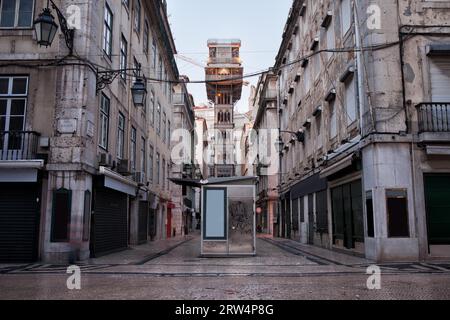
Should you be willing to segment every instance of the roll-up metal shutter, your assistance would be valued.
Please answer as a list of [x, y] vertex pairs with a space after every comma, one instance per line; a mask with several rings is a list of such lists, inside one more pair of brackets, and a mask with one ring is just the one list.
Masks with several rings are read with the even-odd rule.
[[40, 209], [38, 186], [37, 184], [0, 184], [0, 262], [5, 263], [33, 262], [37, 260], [38, 256], [39, 228], [39, 218]]
[[431, 90], [432, 98], [432, 102], [450, 102], [450, 57], [433, 57], [430, 61]]
[[149, 207], [149, 203], [142, 200], [139, 204], [139, 224], [138, 228], [139, 232], [139, 240], [138, 238], [140, 244], [146, 243], [148, 238], [148, 227]]
[[92, 216], [92, 222], [91, 253], [93, 257], [98, 257], [106, 254], [125, 249], [128, 247], [128, 240], [127, 195], [120, 192], [105, 188], [96, 188], [94, 195], [94, 213]]

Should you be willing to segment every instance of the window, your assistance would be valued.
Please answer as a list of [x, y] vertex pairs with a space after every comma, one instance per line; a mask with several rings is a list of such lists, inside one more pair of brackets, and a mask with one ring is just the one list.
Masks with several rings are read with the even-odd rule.
[[153, 59], [152, 66], [153, 72], [156, 73], [157, 54], [157, 51], [156, 42], [154, 38], [152, 41], [152, 55]]
[[351, 0], [341, 0], [341, 18], [342, 32], [342, 36], [344, 36], [349, 30], [351, 26], [352, 22], [352, 15]]
[[307, 94], [309, 92], [310, 88], [310, 69], [311, 69], [309, 65], [304, 69], [303, 79], [304, 89], [304, 94]]
[[51, 242], [67, 242], [70, 240], [69, 229], [69, 225], [71, 222], [71, 205], [72, 191], [65, 189], [60, 189], [53, 192], [53, 210], [52, 215], [51, 238]]
[[99, 146], [104, 149], [106, 150], [108, 149], [109, 129], [110, 104], [110, 100], [106, 95], [102, 93], [101, 99], [100, 110], [100, 123], [99, 142]]
[[159, 64], [158, 75], [158, 79], [162, 79], [163, 71], [163, 62], [161, 56], [159, 56]]
[[162, 125], [162, 138], [163, 142], [166, 142], [166, 132], [167, 134], [166, 127], [166, 114], [167, 113], [163, 112]]
[[141, 171], [142, 173], [146, 173], [146, 139], [143, 137], [141, 137], [141, 154], [140, 161]]
[[161, 106], [158, 102], [157, 109], [156, 126], [156, 131], [159, 136], [161, 132]]
[[160, 183], [160, 169], [161, 171], [160, 164], [160, 155], [158, 152], [156, 155], [156, 184], [159, 185]]
[[443, 57], [433, 57], [430, 61], [430, 69], [431, 91], [431, 102], [450, 102], [450, 89], [449, 91], [450, 83], [450, 58], [442, 56]]
[[155, 116], [155, 101], [154, 92], [152, 91], [151, 90], [149, 94], [150, 96], [149, 102], [150, 104], [150, 123], [152, 127], [154, 126]]
[[134, 23], [134, 27], [135, 31], [139, 34], [141, 29], [141, 4], [140, 0], [135, 0], [135, 8]]
[[117, 146], [117, 158], [119, 159], [123, 159], [124, 157], [124, 150], [125, 150], [124, 146], [125, 140], [125, 117], [123, 114], [119, 113], [118, 122], [118, 127]]
[[[126, 69], [127, 67], [128, 53], [127, 48], [128, 50], [128, 45], [126, 39], [123, 34], [122, 34], [120, 46], [120, 69]], [[121, 78], [125, 81], [126, 81], [126, 71], [123, 71], [121, 74]]]
[[168, 144], [170, 147], [171, 141], [171, 123], [172, 122], [168, 121], [167, 128], [167, 133], [168, 131], [167, 136]]
[[168, 190], [170, 189], [169, 185], [170, 187], [169, 182], [170, 174], [169, 169], [170, 171], [170, 167], [169, 163], [170, 163], [168, 160], [167, 164], [167, 168], [166, 181], [167, 179], [166, 184]]
[[390, 238], [397, 237], [409, 237], [410, 233], [409, 228], [408, 209], [407, 190], [387, 190], [386, 193], [387, 204], [388, 226], [388, 235]]
[[333, 100], [329, 102], [329, 107], [330, 117], [329, 122], [330, 120], [329, 129], [329, 136], [330, 140], [336, 138], [337, 134], [337, 118], [336, 105], [335, 100]]
[[113, 19], [113, 15], [111, 10], [107, 3], [105, 4], [104, 21], [103, 43], [103, 49], [106, 54], [109, 58], [111, 58], [112, 50], [112, 41]]
[[[25, 126], [28, 86], [28, 77], [0, 77], [0, 132], [20, 132], [24, 130]], [[0, 136], [0, 150], [19, 150], [22, 146], [22, 139], [21, 135], [14, 136], [10, 135]]]
[[164, 191], [166, 188], [166, 162], [164, 158], [163, 157], [162, 164], [162, 187]]
[[357, 120], [357, 104], [356, 93], [355, 82], [354, 77], [351, 77], [345, 84], [345, 108], [347, 120], [347, 124], [350, 125], [353, 123]]
[[[328, 26], [326, 33], [327, 41], [327, 49], [334, 49], [335, 47], [335, 39], [334, 24], [334, 20], [331, 20], [331, 21]], [[333, 57], [333, 52], [328, 52], [328, 59], [331, 59], [332, 55]]]
[[34, 5], [34, 0], [2, 0], [0, 3], [0, 28], [32, 28]]
[[144, 27], [143, 42], [143, 50], [145, 54], [148, 54], [149, 50], [149, 26], [148, 21], [145, 21]]
[[154, 150], [153, 146], [150, 145], [149, 152], [149, 162], [148, 173], [149, 181], [152, 182], [153, 182], [154, 174]]
[[137, 132], [135, 128], [133, 127], [132, 126], [131, 133], [131, 152], [130, 156], [131, 158], [130, 160], [132, 172], [136, 172], [136, 164], [137, 140]]
[[314, 50], [315, 56], [312, 58], [313, 62], [313, 78], [315, 81], [319, 77], [321, 70], [321, 55], [317, 49]]
[[320, 114], [316, 119], [316, 134], [317, 144], [317, 148], [319, 148], [319, 149], [323, 147], [322, 124], [322, 117]]

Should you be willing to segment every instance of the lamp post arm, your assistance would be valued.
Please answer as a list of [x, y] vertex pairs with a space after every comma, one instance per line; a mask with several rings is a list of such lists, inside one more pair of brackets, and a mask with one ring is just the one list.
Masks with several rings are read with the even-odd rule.
[[141, 77], [141, 66], [137, 67], [139, 68], [130, 68], [114, 70], [101, 71], [97, 71], [96, 74], [97, 74], [97, 78], [96, 91], [98, 92], [104, 89], [106, 86], [111, 84], [120, 74], [125, 73], [129, 71], [138, 73], [137, 74], [136, 76], [137, 78]]
[[75, 29], [70, 29], [68, 26], [67, 20], [64, 15], [56, 5], [53, 0], [49, 0], [53, 9], [56, 11], [63, 35], [64, 35], [67, 48], [69, 49], [70, 55], [74, 54], [73, 53], [74, 45], [74, 35]]

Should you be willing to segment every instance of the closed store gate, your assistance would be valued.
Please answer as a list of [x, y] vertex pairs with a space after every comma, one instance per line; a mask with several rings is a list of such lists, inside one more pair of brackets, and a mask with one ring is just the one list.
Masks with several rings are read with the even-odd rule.
[[126, 194], [106, 188], [96, 188], [94, 195], [94, 213], [92, 216], [91, 240], [90, 247], [92, 257], [96, 257], [124, 249], [128, 248], [128, 237], [127, 200], [128, 196]]
[[139, 244], [143, 244], [147, 242], [148, 236], [148, 229], [149, 221], [148, 223], [149, 213], [149, 203], [145, 201], [141, 201], [139, 204], [139, 217], [138, 234], [138, 238]]
[[39, 225], [40, 218], [39, 215], [40, 211], [39, 194], [39, 188], [37, 184], [0, 184], [0, 262], [4, 263], [33, 262], [38, 259]]
[[430, 245], [450, 245], [450, 175], [441, 174], [439, 175], [425, 175], [425, 182], [426, 204], [428, 226], [428, 237]]

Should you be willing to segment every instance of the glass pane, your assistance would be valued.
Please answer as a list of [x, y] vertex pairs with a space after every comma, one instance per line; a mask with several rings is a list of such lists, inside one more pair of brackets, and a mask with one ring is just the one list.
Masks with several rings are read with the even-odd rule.
[[13, 81], [13, 86], [12, 93], [15, 94], [26, 94], [27, 92], [27, 78], [15, 78]]
[[10, 118], [9, 127], [9, 131], [23, 131], [24, 122], [24, 118], [22, 117], [12, 117]]
[[14, 27], [15, 12], [16, 4], [16, 0], [3, 0], [2, 6], [2, 10], [0, 20], [0, 27]]
[[250, 254], [254, 252], [255, 223], [254, 218], [254, 204], [253, 187], [230, 187], [228, 196], [229, 206], [229, 218], [230, 222], [229, 231], [229, 249], [230, 253], [239, 254]]
[[0, 78], [0, 94], [8, 94], [9, 79], [7, 78]]
[[18, 24], [19, 27], [30, 27], [32, 22], [33, 1], [34, 0], [20, 0]]
[[0, 136], [2, 131], [3, 133], [5, 130], [6, 119], [5, 117], [1, 117], [0, 115]]
[[0, 99], [0, 116], [5, 115], [6, 115], [7, 109], [7, 100], [5, 99]]
[[226, 235], [225, 234], [225, 190], [221, 189], [206, 189], [206, 205], [205, 218], [206, 230], [204, 230], [205, 238], [208, 239], [210, 238], [225, 239]]
[[25, 112], [25, 100], [23, 99], [15, 99], [11, 101], [11, 114], [12, 116], [17, 115], [23, 116]]

